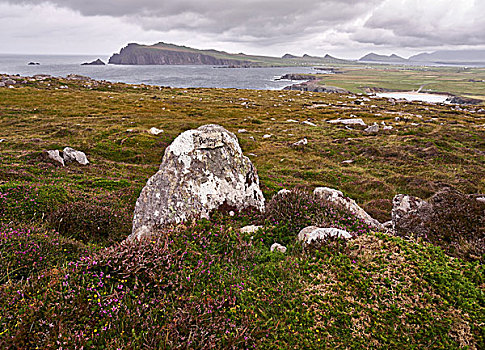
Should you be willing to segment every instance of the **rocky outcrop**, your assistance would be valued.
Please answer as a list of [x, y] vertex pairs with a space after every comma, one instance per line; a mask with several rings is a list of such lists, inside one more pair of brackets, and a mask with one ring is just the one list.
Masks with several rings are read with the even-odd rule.
[[451, 255], [467, 258], [479, 259], [484, 257], [485, 249], [485, 203], [478, 201], [474, 195], [466, 195], [452, 188], [444, 188], [425, 201], [416, 197], [400, 194], [393, 199], [392, 224], [395, 234], [405, 237], [420, 237], [440, 246]]
[[97, 66], [95, 65], [100, 66], [105, 65], [105, 64], [101, 59], [97, 59], [97, 60], [90, 62], [83, 63], [80, 65], [87, 66], [94, 66], [92, 65]]
[[291, 80], [295, 81], [300, 80], [310, 81], [321, 80], [322, 78], [322, 76], [308, 74], [288, 73], [290, 74], [286, 74], [277, 79], [278, 80]]
[[137, 201], [133, 221], [133, 229], [129, 240], [139, 238], [145, 233], [155, 228], [177, 223], [195, 218], [209, 218], [211, 212], [221, 207], [239, 210], [250, 208], [254, 208], [260, 211], [264, 211], [264, 198], [259, 186], [259, 179], [255, 168], [249, 159], [244, 156], [235, 135], [218, 125], [206, 125], [194, 130], [187, 131], [178, 136], [166, 150], [159, 171], [148, 180]]
[[329, 238], [333, 238], [348, 239], [352, 238], [351, 234], [344, 230], [339, 229], [335, 228], [321, 228], [314, 226], [308, 226], [300, 231], [298, 235], [298, 241], [305, 245], [309, 245], [313, 243], [325, 240]]
[[324, 85], [317, 83], [320, 81], [318, 80], [314, 80], [316, 81], [312, 81], [299, 84], [295, 84], [284, 88], [284, 90], [290, 90], [303, 91], [314, 92], [331, 93], [346, 94], [351, 93], [347, 90], [342, 88], [331, 86]]
[[483, 103], [483, 101], [478, 99], [469, 98], [457, 96], [455, 96], [448, 98], [446, 101], [452, 104], [472, 105], [477, 105]]
[[146, 46], [135, 44], [130, 44], [122, 49], [119, 54], [114, 54], [109, 60], [109, 64], [130, 65], [242, 65], [249, 64], [249, 61], [219, 58], [218, 55], [211, 55], [208, 51], [192, 50], [180, 47], [176, 48], [168, 45], [162, 45]]
[[360, 219], [368, 225], [376, 229], [382, 230], [383, 226], [379, 222], [373, 218], [366, 212], [352, 199], [344, 196], [342, 192], [335, 189], [330, 188], [326, 187], [317, 187], [314, 191], [314, 196], [330, 203], [335, 204], [338, 208], [339, 206], [352, 213], [356, 217]]

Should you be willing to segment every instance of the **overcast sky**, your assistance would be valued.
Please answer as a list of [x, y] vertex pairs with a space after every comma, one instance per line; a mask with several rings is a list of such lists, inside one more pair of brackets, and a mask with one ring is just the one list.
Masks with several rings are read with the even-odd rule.
[[80, 54], [109, 55], [118, 51], [129, 42], [152, 44], [161, 41], [205, 49], [210, 48], [255, 54], [281, 55], [285, 53], [319, 55], [330, 54], [346, 58], [356, 58], [371, 51], [384, 54], [396, 53], [405, 56], [424, 51], [469, 48], [485, 49], [485, 0], [237, 0], [0, 0], [0, 53], [57, 54]]

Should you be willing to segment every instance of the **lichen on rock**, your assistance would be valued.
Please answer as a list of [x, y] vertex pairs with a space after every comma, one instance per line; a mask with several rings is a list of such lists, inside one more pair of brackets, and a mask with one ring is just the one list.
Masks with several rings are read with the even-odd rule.
[[159, 171], [148, 180], [137, 201], [133, 221], [133, 229], [129, 239], [138, 238], [151, 229], [181, 222], [194, 218], [209, 218], [210, 213], [222, 206], [228, 206], [239, 210], [251, 208], [264, 212], [264, 198], [259, 186], [259, 179], [256, 169], [248, 158], [244, 156], [235, 135], [218, 125], [203, 125], [197, 129], [187, 131], [179, 135], [166, 150]]

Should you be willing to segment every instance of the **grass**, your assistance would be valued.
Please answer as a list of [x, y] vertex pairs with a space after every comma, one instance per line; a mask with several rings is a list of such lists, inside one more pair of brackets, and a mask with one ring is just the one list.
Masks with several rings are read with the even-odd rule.
[[[0, 140], [0, 183], [0, 348], [127, 348], [231, 348], [286, 349], [290, 348], [475, 349], [485, 348], [483, 264], [448, 257], [442, 249], [421, 241], [411, 241], [375, 232], [345, 213], [314, 200], [303, 190], [324, 185], [340, 189], [382, 222], [389, 219], [391, 198], [401, 192], [426, 198], [444, 186], [453, 186], [467, 193], [484, 193], [485, 112], [478, 107], [461, 107], [415, 103], [390, 103], [386, 100], [290, 91], [260, 91], [225, 89], [173, 89], [105, 83], [89, 88], [86, 83], [53, 79], [31, 82], [22, 88], [0, 89]], [[237, 134], [244, 152], [256, 164], [265, 196], [269, 200], [280, 188], [304, 188], [285, 200], [274, 198], [265, 217], [248, 211], [231, 216], [218, 212], [209, 220], [190, 222], [161, 231], [158, 236], [132, 245], [122, 241], [130, 232], [135, 202], [147, 179], [157, 171], [166, 147], [180, 132], [209, 123], [218, 123]], [[356, 237], [347, 243], [334, 240], [308, 250], [295, 242], [299, 229], [310, 224], [324, 224], [347, 229]], [[43, 149], [63, 149], [66, 145], [86, 152], [91, 164], [87, 167], [71, 165], [60, 169], [40, 157]], [[348, 130], [325, 121], [352, 115], [362, 117], [367, 124], [384, 122], [394, 129], [369, 136], [359, 129]], [[238, 228], [250, 224], [260, 224], [264, 227], [255, 234], [241, 235]], [[284, 243], [288, 249], [287, 255], [268, 252], [274, 242]], [[292, 147], [292, 143], [306, 137], [310, 143], [302, 148]], [[147, 133], [152, 126], [166, 131], [157, 137]], [[312, 121], [317, 127], [286, 120]], [[68, 90], [55, 90], [66, 83]]]

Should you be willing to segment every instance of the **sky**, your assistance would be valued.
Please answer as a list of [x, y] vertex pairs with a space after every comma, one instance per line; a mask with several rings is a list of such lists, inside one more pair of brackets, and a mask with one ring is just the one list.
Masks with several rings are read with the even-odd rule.
[[229, 52], [278, 56], [288, 53], [299, 55], [307, 54], [321, 56], [328, 54], [344, 58], [358, 58], [369, 52], [384, 54], [396, 53], [405, 57], [418, 53], [447, 49], [485, 49], [485, 0], [236, 0], [0, 0], [0, 53], [37, 54], [75, 54], [108, 56], [130, 43], [154, 44], [161, 41], [203, 49], [217, 49]]

